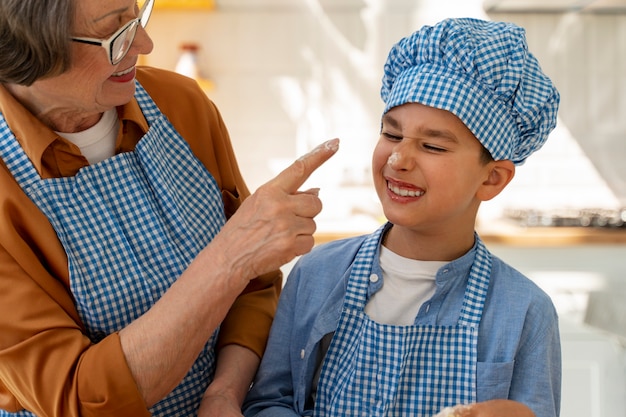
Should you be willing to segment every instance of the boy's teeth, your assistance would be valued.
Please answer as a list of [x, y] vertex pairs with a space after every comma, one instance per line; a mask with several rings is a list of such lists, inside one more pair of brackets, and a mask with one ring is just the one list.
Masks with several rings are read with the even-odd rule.
[[423, 195], [425, 193], [422, 191], [418, 191], [403, 189], [399, 188], [399, 187], [388, 184], [388, 188], [393, 192], [398, 195], [403, 196], [415, 197]]

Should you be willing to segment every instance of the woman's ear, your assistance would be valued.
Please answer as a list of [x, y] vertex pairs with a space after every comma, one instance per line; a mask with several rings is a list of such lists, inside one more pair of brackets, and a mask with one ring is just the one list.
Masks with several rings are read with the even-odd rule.
[[509, 160], [490, 161], [487, 165], [488, 173], [488, 177], [481, 185], [477, 193], [478, 200], [485, 201], [490, 200], [499, 194], [513, 178], [515, 173], [515, 166], [513, 162]]

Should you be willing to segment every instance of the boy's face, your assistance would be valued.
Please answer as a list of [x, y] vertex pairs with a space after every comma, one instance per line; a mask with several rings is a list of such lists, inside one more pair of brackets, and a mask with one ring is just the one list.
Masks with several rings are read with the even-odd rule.
[[437, 233], [473, 230], [477, 211], [482, 197], [478, 191], [490, 176], [491, 165], [480, 162], [482, 145], [462, 122], [450, 112], [415, 103], [408, 103], [389, 110], [383, 117], [381, 135], [374, 151], [372, 164], [375, 187], [387, 219], [397, 226], [403, 226], [416, 231], [429, 231]]

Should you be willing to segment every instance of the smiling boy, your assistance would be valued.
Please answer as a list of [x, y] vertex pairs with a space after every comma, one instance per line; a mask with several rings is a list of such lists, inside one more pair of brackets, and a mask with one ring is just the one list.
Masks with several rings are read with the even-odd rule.
[[559, 94], [527, 49], [524, 30], [512, 24], [471, 19], [447, 19], [432, 27], [427, 26], [394, 45], [386, 62], [381, 95], [385, 103], [380, 137], [373, 154], [372, 168], [375, 187], [388, 222], [370, 235], [341, 240], [318, 247], [297, 262], [282, 293], [266, 353], [244, 408], [245, 416], [405, 416], [430, 417], [444, 410], [464, 416], [521, 416], [554, 417], [559, 415], [561, 371], [558, 318], [550, 298], [530, 280], [489, 252], [474, 229], [480, 204], [497, 196], [514, 177], [515, 167], [543, 145], [556, 123]]

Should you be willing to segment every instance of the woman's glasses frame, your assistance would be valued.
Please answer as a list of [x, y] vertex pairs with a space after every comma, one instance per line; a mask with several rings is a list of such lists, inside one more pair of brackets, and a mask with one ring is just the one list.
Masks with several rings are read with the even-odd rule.
[[111, 36], [107, 39], [100, 39], [84, 37], [71, 37], [71, 40], [76, 42], [99, 46], [103, 47], [106, 50], [109, 61], [112, 65], [118, 64], [127, 54], [134, 40], [138, 26], [140, 25], [145, 28], [147, 24], [153, 9], [155, 0], [146, 0], [139, 11], [137, 18], [131, 20], [124, 25]]

